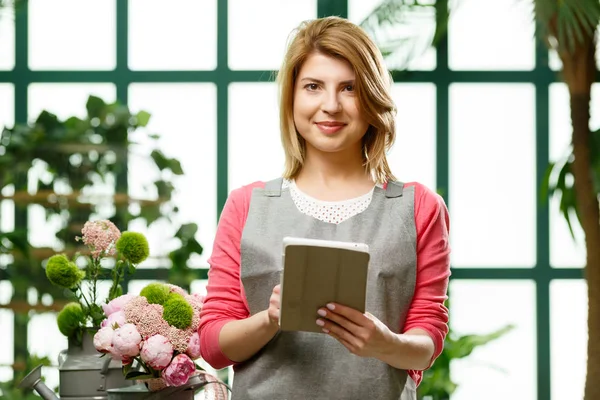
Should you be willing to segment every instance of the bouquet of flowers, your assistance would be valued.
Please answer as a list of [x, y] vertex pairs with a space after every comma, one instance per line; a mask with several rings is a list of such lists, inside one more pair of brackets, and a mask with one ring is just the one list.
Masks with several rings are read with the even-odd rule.
[[[126, 273], [133, 273], [137, 265], [145, 260], [149, 254], [149, 243], [143, 234], [135, 232], [122, 232], [109, 220], [87, 221], [82, 230], [82, 237], [75, 237], [88, 248], [87, 265], [83, 268], [79, 268], [76, 263], [81, 254], [76, 253], [71, 260], [64, 254], [58, 254], [49, 258], [46, 265], [46, 276], [52, 284], [64, 288], [74, 301], [66, 304], [57, 316], [57, 322], [60, 332], [69, 338], [75, 338], [79, 343], [85, 329], [92, 328], [98, 329], [106, 316], [97, 298], [97, 282], [109, 271], [101, 265], [103, 260], [110, 257], [116, 259], [115, 265], [110, 273], [113, 277], [106, 303], [122, 295], [121, 283]], [[82, 285], [86, 280], [89, 285], [87, 289]]]
[[226, 386], [216, 378], [206, 373], [195, 361], [200, 358], [199, 318], [203, 303], [203, 296], [196, 294], [189, 294], [179, 286], [162, 283], [151, 283], [142, 289], [139, 295], [125, 294], [102, 306], [107, 317], [101, 324], [102, 328], [94, 335], [94, 345], [97, 350], [121, 361], [126, 379], [143, 380], [149, 390], [154, 391], [171, 386], [181, 386], [187, 384], [189, 379], [196, 375], [200, 375], [206, 384], [216, 383], [215, 387], [220, 390], [216, 397], [227, 399]]

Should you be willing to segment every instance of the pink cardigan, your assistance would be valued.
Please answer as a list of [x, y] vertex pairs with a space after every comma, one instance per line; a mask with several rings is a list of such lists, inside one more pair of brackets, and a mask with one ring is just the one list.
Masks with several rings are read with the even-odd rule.
[[[235, 363], [224, 355], [219, 346], [219, 336], [221, 328], [228, 322], [249, 317], [249, 309], [240, 277], [240, 242], [248, 211], [253, 188], [264, 187], [264, 182], [256, 182], [232, 191], [226, 203], [221, 215], [211, 256], [209, 260], [210, 267], [207, 294], [200, 318], [201, 353], [203, 358], [217, 370]], [[441, 197], [426, 187], [418, 183], [412, 182], [405, 185], [415, 186], [415, 218], [417, 237], [417, 265], [416, 284], [413, 299], [405, 321], [403, 332], [417, 328], [422, 329], [429, 333], [435, 344], [435, 351], [430, 364], [440, 355], [448, 329], [448, 309], [444, 306], [450, 273], [449, 223], [448, 211]], [[422, 378], [422, 371], [412, 371], [408, 373], [418, 386]]]

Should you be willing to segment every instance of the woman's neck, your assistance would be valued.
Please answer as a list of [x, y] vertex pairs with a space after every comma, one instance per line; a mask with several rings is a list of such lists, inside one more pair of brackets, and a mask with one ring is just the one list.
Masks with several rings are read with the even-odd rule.
[[314, 154], [314, 152], [308, 152], [303, 167], [295, 178], [296, 185], [305, 193], [314, 198], [327, 201], [337, 201], [357, 197], [371, 190], [374, 184], [373, 180], [362, 164], [362, 160], [360, 156], [345, 154]]

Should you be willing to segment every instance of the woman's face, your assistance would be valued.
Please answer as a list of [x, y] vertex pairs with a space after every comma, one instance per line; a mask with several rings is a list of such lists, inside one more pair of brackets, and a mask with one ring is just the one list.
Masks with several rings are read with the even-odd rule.
[[355, 82], [355, 74], [347, 62], [318, 53], [312, 53], [305, 61], [298, 74], [294, 90], [294, 98], [293, 113], [296, 129], [306, 142], [307, 152], [332, 153], [345, 152], [349, 154], [356, 153], [357, 157], [362, 157], [362, 139], [369, 126], [358, 106], [358, 102], [354, 92]]

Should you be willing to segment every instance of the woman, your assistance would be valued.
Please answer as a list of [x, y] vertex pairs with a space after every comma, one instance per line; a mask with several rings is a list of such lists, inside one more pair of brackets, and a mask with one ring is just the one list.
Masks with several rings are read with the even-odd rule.
[[[378, 48], [359, 27], [341, 18], [329, 17], [302, 23], [290, 44], [277, 78], [280, 86], [281, 134], [287, 164], [282, 178], [251, 184], [232, 191], [222, 213], [211, 257], [207, 296], [201, 316], [201, 345], [203, 358], [216, 369], [234, 364], [233, 399], [416, 399], [416, 388], [423, 374], [440, 353], [447, 333], [448, 311], [444, 305], [449, 276], [448, 213], [442, 198], [419, 183], [397, 183], [386, 160], [386, 153], [395, 138], [395, 107], [390, 94], [391, 81]], [[370, 251], [367, 310], [364, 314], [340, 304], [323, 304], [315, 321], [324, 333], [280, 332], [278, 328], [282, 240], [283, 236], [292, 236], [367, 243]]]

